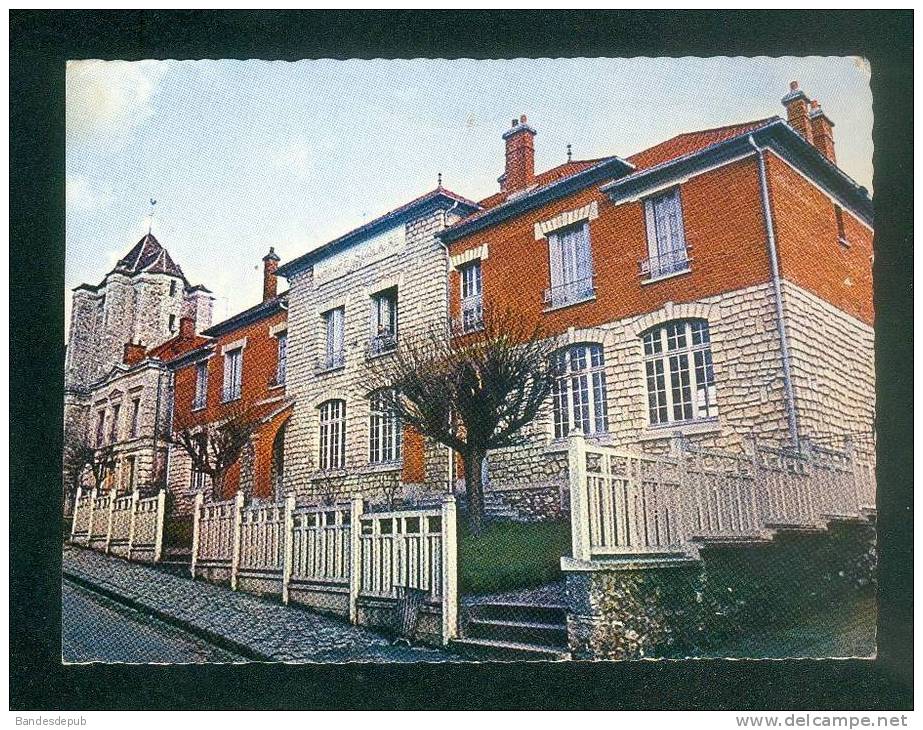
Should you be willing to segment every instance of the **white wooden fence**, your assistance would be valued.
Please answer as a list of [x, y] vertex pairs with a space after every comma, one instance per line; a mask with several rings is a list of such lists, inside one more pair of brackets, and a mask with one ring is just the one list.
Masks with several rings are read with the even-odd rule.
[[670, 456], [646, 454], [628, 449], [588, 444], [581, 434], [570, 437], [569, 466], [573, 558], [579, 561], [618, 555], [638, 556], [697, 555], [698, 546], [707, 541], [757, 541], [771, 539], [774, 529], [820, 529], [831, 519], [862, 519], [874, 506], [874, 465], [870, 455], [859, 455], [851, 448], [841, 451], [807, 444], [800, 453], [752, 443], [747, 453], [736, 454], [689, 448]]
[[71, 541], [108, 553], [112, 553], [131, 559], [149, 562], [158, 562], [162, 556], [165, 509], [165, 491], [161, 490], [157, 496], [142, 499], [137, 491], [120, 497], [115, 489], [99, 494], [95, 488], [86, 494], [78, 487], [74, 505]]
[[329, 507], [298, 507], [292, 494], [281, 502], [246, 505], [240, 492], [235, 500], [205, 505], [200, 495], [195, 502], [191, 573], [195, 577], [214, 567], [227, 572], [232, 588], [238, 589], [241, 577], [259, 577], [280, 581], [282, 600], [288, 604], [293, 587], [338, 587], [348, 592], [349, 620], [357, 623], [361, 598], [397, 602], [406, 588], [425, 591], [427, 602], [441, 607], [443, 642], [457, 636], [457, 563], [456, 510], [454, 498], [448, 495], [438, 508], [364, 513], [361, 498]]

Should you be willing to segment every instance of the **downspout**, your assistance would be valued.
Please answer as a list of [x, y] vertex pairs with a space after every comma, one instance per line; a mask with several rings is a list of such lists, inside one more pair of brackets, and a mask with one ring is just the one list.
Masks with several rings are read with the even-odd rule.
[[776, 326], [780, 342], [789, 436], [790, 442], [795, 449], [800, 451], [800, 443], [795, 402], [791, 374], [791, 360], [786, 331], [777, 248], [774, 232], [774, 227], [768, 191], [765, 162], [762, 148], [755, 143], [753, 136], [749, 134], [748, 139], [750, 144], [756, 152], [759, 170], [760, 188], [763, 214], [767, 237], [766, 241], [767, 251], [769, 256], [776, 311]]
[[[440, 245], [445, 250], [446, 260], [446, 320], [447, 324], [451, 329], [451, 298], [449, 288], [449, 281], [451, 273], [451, 259], [448, 244], [444, 243], [441, 239], [436, 238]], [[446, 446], [448, 455], [447, 472], [447, 490], [449, 494], [454, 494], [455, 486], [455, 464], [454, 451], [450, 446]], [[448, 227], [447, 218], [460, 203], [456, 200], [448, 210], [444, 210], [443, 217], [443, 224], [444, 228]]]

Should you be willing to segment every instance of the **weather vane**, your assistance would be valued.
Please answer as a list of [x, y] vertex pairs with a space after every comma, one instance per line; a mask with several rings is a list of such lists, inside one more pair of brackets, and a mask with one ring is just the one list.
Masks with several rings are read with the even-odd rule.
[[150, 202], [151, 208], [149, 218], [149, 226], [148, 235], [151, 235], [152, 230], [152, 226], [154, 214], [154, 208], [157, 201], [151, 197]]

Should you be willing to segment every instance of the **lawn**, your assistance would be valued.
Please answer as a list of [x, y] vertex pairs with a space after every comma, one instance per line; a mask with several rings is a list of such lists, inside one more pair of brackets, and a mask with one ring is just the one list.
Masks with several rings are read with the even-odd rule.
[[535, 586], [561, 579], [560, 556], [570, 554], [571, 544], [570, 526], [568, 522], [519, 523], [509, 522], [495, 522], [486, 525], [480, 536], [473, 536], [464, 523], [460, 523], [458, 542], [458, 564], [460, 591], [464, 594], [494, 593]]

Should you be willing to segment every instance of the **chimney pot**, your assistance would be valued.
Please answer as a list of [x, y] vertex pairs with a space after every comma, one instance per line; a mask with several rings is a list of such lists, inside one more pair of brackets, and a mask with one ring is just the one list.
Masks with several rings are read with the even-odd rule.
[[535, 175], [534, 162], [534, 143], [533, 139], [536, 133], [527, 123], [527, 117], [523, 114], [518, 122], [512, 119], [512, 128], [502, 135], [505, 142], [505, 172], [499, 179], [502, 191], [513, 192], [529, 186], [534, 180]]
[[796, 80], [790, 82], [789, 86], [791, 91], [795, 91], [798, 90], [799, 86], [799, 82]]
[[275, 275], [280, 258], [274, 251], [274, 247], [270, 247], [269, 253], [263, 257], [264, 268], [263, 273], [263, 302], [276, 296], [277, 292], [277, 278]]

